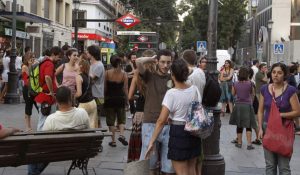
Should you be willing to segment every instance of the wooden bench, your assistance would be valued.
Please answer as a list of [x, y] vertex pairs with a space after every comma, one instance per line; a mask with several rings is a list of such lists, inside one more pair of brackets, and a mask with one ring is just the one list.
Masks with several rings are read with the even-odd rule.
[[37, 163], [44, 163], [61, 161], [72, 160], [72, 163], [68, 171], [68, 175], [69, 175], [72, 169], [79, 168], [84, 175], [88, 175], [87, 167], [89, 159], [95, 157], [99, 151], [103, 147], [101, 146], [104, 136], [111, 136], [111, 133], [106, 132], [106, 129], [87, 129], [85, 130], [59, 131], [51, 132], [43, 132], [21, 133], [17, 133], [4, 139], [0, 140], [0, 167], [4, 167], [11, 166], [16, 167], [22, 165]]

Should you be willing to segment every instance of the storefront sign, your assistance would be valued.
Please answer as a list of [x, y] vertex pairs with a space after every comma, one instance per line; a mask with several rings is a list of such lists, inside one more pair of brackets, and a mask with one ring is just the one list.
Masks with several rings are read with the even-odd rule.
[[140, 35], [140, 31], [117, 31], [117, 35]]
[[[30, 39], [30, 37], [28, 33], [22, 31], [18, 31], [17, 29], [16, 33], [16, 37], [24, 39]], [[6, 28], [5, 29], [5, 35], [10, 36], [12, 36], [12, 29]]]
[[[110, 42], [111, 40], [100, 35], [89, 33], [78, 33], [78, 39], [85, 39], [94, 40], [106, 42]], [[76, 34], [72, 33], [72, 39], [74, 39], [74, 35]]]

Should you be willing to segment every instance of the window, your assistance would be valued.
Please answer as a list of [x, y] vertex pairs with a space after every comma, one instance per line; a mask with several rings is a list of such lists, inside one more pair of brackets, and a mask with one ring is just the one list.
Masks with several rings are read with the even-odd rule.
[[45, 0], [44, 3], [44, 17], [49, 19], [49, 0]]
[[289, 39], [294, 40], [300, 40], [300, 26], [291, 26], [290, 36], [291, 38]]
[[55, 17], [56, 21], [56, 22], [60, 22], [60, 12], [62, 3], [61, 0], [56, 0], [56, 10], [55, 8], [56, 12], [56, 19]]
[[33, 14], [37, 14], [37, 0], [31, 0], [30, 7], [30, 12]]
[[[78, 13], [78, 19], [85, 19], [86, 11], [83, 11], [79, 10]], [[78, 27], [86, 28], [87, 24], [87, 22], [85, 21], [78, 21], [77, 23]], [[73, 10], [72, 13], [72, 26], [75, 26], [75, 23], [74, 22], [76, 18], [76, 10]]]
[[299, 23], [300, 21], [300, 0], [292, 0], [291, 15], [291, 22], [294, 23]]
[[101, 23], [98, 23], [98, 26], [101, 27]]

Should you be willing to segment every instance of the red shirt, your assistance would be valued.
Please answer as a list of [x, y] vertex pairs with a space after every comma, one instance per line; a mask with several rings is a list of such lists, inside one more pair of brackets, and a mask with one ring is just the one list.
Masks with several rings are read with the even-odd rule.
[[22, 75], [22, 79], [24, 83], [24, 86], [28, 86], [29, 84], [29, 77], [27, 73], [25, 72], [23, 72]]
[[46, 75], [50, 76], [52, 80], [53, 92], [55, 93], [57, 89], [57, 87], [55, 81], [55, 74], [54, 76], [55, 71], [55, 67], [53, 62], [48, 58], [46, 58], [43, 63], [41, 63], [40, 67], [40, 71], [39, 82], [41, 83], [43, 90], [44, 91], [40, 93], [35, 97], [35, 101], [38, 103], [42, 103], [45, 102], [49, 104], [53, 104], [55, 103], [55, 99], [52, 96], [48, 95], [50, 92], [46, 83], [45, 78]]

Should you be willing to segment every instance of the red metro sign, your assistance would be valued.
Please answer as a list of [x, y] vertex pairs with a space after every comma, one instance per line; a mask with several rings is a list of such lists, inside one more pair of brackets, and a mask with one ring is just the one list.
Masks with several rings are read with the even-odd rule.
[[129, 13], [117, 19], [116, 22], [117, 22], [121, 25], [126, 28], [130, 28], [141, 22], [139, 19], [132, 15], [132, 14]]

